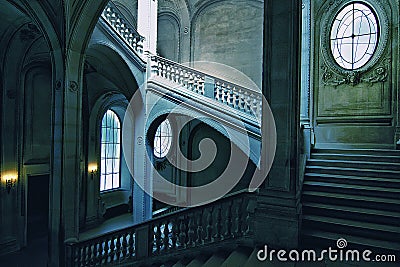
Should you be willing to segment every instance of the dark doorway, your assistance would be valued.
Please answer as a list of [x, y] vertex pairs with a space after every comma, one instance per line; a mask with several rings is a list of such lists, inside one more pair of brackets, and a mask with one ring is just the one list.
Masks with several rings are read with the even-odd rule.
[[27, 238], [28, 244], [34, 239], [45, 237], [47, 234], [48, 228], [49, 206], [49, 175], [39, 175], [35, 176], [28, 176], [28, 187], [27, 210]]

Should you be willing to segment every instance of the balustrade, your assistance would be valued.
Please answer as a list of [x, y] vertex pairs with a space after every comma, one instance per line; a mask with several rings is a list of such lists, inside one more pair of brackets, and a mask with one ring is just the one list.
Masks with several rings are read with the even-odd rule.
[[[262, 112], [262, 93], [258, 91], [234, 84], [212, 76], [169, 60], [158, 56], [151, 56], [151, 65], [150, 65], [152, 77], [159, 77], [175, 85], [176, 88], [184, 88], [194, 93], [210, 98], [239, 111], [247, 114], [256, 118], [260, 121]], [[206, 81], [213, 81], [211, 92], [208, 94]]]
[[115, 5], [110, 0], [102, 12], [101, 16], [107, 23], [126, 43], [130, 47], [136, 52], [140, 55], [143, 53], [143, 37], [136, 31], [135, 27], [128, 22], [121, 13]]
[[[67, 262], [66, 266], [74, 267], [93, 266], [103, 266], [112, 265], [124, 262], [131, 262], [152, 256], [162, 255], [174, 251], [193, 248], [236, 238], [254, 238], [254, 227], [253, 223], [256, 200], [254, 193], [243, 192], [230, 195], [213, 203], [198, 207], [182, 209], [175, 212], [158, 217], [144, 223], [124, 229], [105, 234], [92, 239], [76, 242], [67, 242], [66, 247]], [[140, 252], [144, 255], [139, 255], [139, 249], [148, 247], [148, 251]], [[145, 229], [144, 235], [138, 233], [139, 229]]]

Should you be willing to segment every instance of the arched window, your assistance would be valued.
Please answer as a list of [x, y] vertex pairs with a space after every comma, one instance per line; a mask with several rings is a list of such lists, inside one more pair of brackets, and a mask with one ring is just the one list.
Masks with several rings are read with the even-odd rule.
[[104, 115], [102, 120], [101, 133], [101, 164], [100, 187], [100, 191], [115, 189], [120, 187], [120, 179], [121, 137], [121, 132], [120, 121], [118, 117], [115, 112], [109, 109]]
[[165, 157], [168, 153], [171, 147], [172, 141], [172, 136], [171, 127], [170, 123], [168, 119], [166, 119], [159, 125], [155, 134], [154, 143], [154, 154], [157, 158], [161, 158]]

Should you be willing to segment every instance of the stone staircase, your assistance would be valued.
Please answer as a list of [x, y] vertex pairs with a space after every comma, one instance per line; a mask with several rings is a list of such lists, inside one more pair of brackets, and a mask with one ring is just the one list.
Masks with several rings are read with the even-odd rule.
[[307, 163], [303, 186], [302, 200], [303, 208], [302, 243], [303, 247], [319, 247], [323, 248], [336, 247], [336, 241], [340, 238], [345, 238], [348, 243], [348, 248], [369, 248], [375, 252], [382, 251], [400, 253], [400, 151], [393, 150], [341, 149], [314, 149]]
[[151, 265], [147, 264], [143, 265], [123, 265], [123, 266], [148, 267], [146, 266], [159, 267], [249, 267], [276, 266], [277, 262], [275, 260], [271, 262], [267, 261], [262, 262], [257, 259], [257, 252], [260, 250], [253, 247], [239, 246], [231, 250], [217, 249], [214, 252], [210, 251], [206, 252], [198, 253], [194, 255], [188, 254], [182, 254], [179, 258], [171, 259], [167, 262], [155, 262]]

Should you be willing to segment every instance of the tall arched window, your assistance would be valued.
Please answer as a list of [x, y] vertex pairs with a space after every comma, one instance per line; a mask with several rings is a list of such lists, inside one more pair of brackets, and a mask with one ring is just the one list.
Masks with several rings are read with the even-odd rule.
[[100, 191], [115, 189], [120, 187], [120, 170], [121, 136], [120, 132], [121, 128], [119, 119], [115, 112], [111, 110], [107, 110], [103, 117], [102, 121], [101, 132], [101, 164], [100, 187]]

